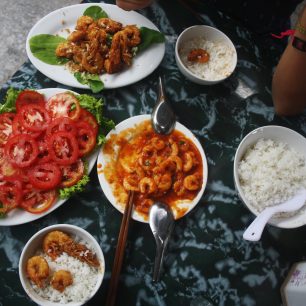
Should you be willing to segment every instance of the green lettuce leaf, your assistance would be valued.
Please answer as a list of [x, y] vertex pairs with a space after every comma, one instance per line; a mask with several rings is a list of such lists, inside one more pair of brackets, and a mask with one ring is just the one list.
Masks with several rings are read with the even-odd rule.
[[9, 112], [15, 112], [16, 110], [15, 105], [17, 97], [21, 91], [13, 88], [9, 88], [6, 94], [6, 96], [3, 102], [1, 104], [3, 105], [0, 105], [0, 113]]
[[34, 56], [45, 63], [53, 65], [62, 65], [69, 61], [69, 59], [65, 58], [61, 58], [56, 56], [55, 51], [59, 43], [65, 42], [67, 40], [64, 38], [59, 36], [47, 34], [38, 34], [40, 35], [33, 36], [30, 40], [29, 42], [31, 51]]
[[108, 16], [107, 14], [101, 7], [97, 6], [91, 6], [85, 10], [83, 14], [84, 16], [88, 16], [93, 18], [94, 20], [98, 20], [100, 18], [108, 18]]
[[75, 194], [83, 191], [90, 180], [89, 176], [88, 175], [88, 163], [86, 160], [84, 163], [84, 174], [82, 178], [74, 185], [73, 186], [59, 189], [59, 196], [61, 199], [65, 199], [69, 198]]
[[74, 96], [78, 99], [81, 107], [84, 108], [94, 115], [99, 125], [99, 128], [97, 138], [97, 146], [99, 146], [105, 143], [105, 134], [109, 131], [115, 127], [115, 125], [113, 121], [103, 116], [103, 100], [101, 99], [96, 99], [95, 97], [87, 95], [88, 94], [80, 94], [82, 95], [78, 95]]
[[138, 53], [146, 49], [152, 45], [153, 44], [157, 43], [161, 43], [165, 42], [165, 38], [164, 34], [158, 31], [150, 29], [146, 27], [140, 27], [141, 39], [141, 43], [135, 48], [136, 53]]
[[83, 191], [90, 180], [89, 176], [86, 173], [76, 184], [70, 187], [59, 189], [59, 195], [60, 199], [66, 199], [71, 197], [75, 194]]
[[100, 75], [94, 74], [92, 74], [84, 72], [75, 72], [74, 75], [78, 82], [84, 85], [88, 85], [91, 89], [93, 93], [97, 93], [104, 89], [104, 85], [99, 76]]

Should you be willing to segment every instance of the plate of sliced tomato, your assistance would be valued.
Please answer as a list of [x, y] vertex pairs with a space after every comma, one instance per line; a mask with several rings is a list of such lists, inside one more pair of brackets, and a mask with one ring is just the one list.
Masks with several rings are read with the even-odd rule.
[[64, 89], [56, 88], [36, 90], [25, 90], [18, 94], [14, 111], [0, 113], [0, 213], [6, 215], [0, 219], [0, 226], [8, 226], [26, 223], [43, 217], [62, 205], [68, 199], [60, 199], [58, 195], [61, 189], [71, 187], [78, 183], [82, 178], [92, 170], [97, 158], [96, 140], [99, 127], [95, 116], [86, 109], [81, 107], [77, 98], [78, 94]]

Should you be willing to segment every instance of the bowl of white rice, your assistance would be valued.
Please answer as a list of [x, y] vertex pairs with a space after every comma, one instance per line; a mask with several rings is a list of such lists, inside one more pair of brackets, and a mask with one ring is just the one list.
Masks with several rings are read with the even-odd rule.
[[[96, 239], [87, 231], [77, 226], [66, 224], [58, 224], [44, 228], [31, 237], [24, 247], [20, 257], [19, 266], [19, 275], [22, 286], [30, 298], [39, 305], [50, 306], [62, 305], [77, 306], [83, 305], [96, 294], [102, 283], [105, 269], [105, 263], [102, 251]], [[56, 259], [47, 253], [57, 249], [52, 247], [55, 246], [50, 238], [50, 249], [46, 252], [44, 248], [45, 244], [46, 238], [51, 233], [60, 234], [74, 241], [72, 245], [77, 247], [70, 247], [75, 254], [64, 251], [58, 252]], [[89, 252], [93, 259], [94, 257], [95, 265], [90, 264], [81, 256], [87, 256]], [[60, 235], [56, 242], [58, 242], [57, 247], [63, 246], [63, 240]], [[44, 274], [46, 269], [46, 265], [48, 268], [48, 273]], [[65, 281], [69, 275], [70, 282]], [[41, 281], [38, 284], [35, 280]], [[28, 277], [30, 273], [32, 277]], [[63, 280], [65, 286], [63, 287]]]
[[183, 75], [188, 79], [198, 84], [205, 85], [212, 85], [221, 82], [230, 76], [233, 72], [237, 64], [237, 53], [235, 47], [230, 39], [224, 33], [217, 29], [206, 25], [195, 25], [184, 30], [178, 37], [175, 48], [175, 56], [177, 65]]
[[[277, 126], [264, 126], [254, 130], [244, 137], [237, 149], [234, 160], [234, 177], [235, 187], [241, 200], [256, 217], [263, 210], [268, 207], [277, 205], [291, 198], [301, 190], [306, 188], [306, 139], [298, 133], [288, 128]], [[282, 228], [295, 228], [306, 224], [306, 203], [301, 209], [293, 213], [284, 213], [278, 214], [269, 220], [269, 224]]]

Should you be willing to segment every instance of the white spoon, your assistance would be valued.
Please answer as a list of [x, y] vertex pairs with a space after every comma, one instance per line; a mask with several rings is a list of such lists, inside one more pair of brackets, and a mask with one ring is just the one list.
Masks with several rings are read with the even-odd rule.
[[306, 196], [306, 190], [304, 189], [297, 193], [294, 197], [281, 204], [271, 207], [269, 207], [263, 210], [249, 226], [245, 231], [243, 235], [243, 239], [251, 241], [256, 241], [260, 240], [263, 230], [266, 224], [269, 220], [275, 213], [282, 212], [291, 212], [299, 209], [305, 204]]

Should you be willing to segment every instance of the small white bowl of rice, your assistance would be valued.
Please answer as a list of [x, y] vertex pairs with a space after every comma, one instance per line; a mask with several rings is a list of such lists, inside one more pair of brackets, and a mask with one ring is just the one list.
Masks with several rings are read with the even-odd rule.
[[191, 81], [203, 85], [212, 85], [221, 82], [229, 77], [233, 72], [237, 64], [237, 53], [235, 47], [232, 42], [224, 33], [217, 29], [206, 25], [194, 25], [184, 30], [178, 37], [175, 48], [175, 56], [177, 65], [182, 74]]
[[50, 306], [62, 305], [77, 306], [83, 305], [96, 294], [102, 283], [105, 269], [105, 263], [102, 251], [96, 239], [87, 231], [77, 226], [66, 224], [58, 224], [44, 228], [31, 237], [24, 247], [20, 257], [19, 266], [19, 275], [22, 286], [30, 298], [39, 305]]
[[[234, 160], [234, 179], [235, 187], [241, 200], [256, 217], [261, 211], [270, 206], [275, 206], [291, 198], [300, 190], [306, 188], [306, 139], [298, 133], [288, 128], [280, 126], [264, 126], [254, 130], [244, 137], [237, 149]], [[275, 216], [269, 220], [269, 224], [282, 228], [295, 228], [306, 224], [306, 203], [301, 209], [293, 213], [282, 213]]]

